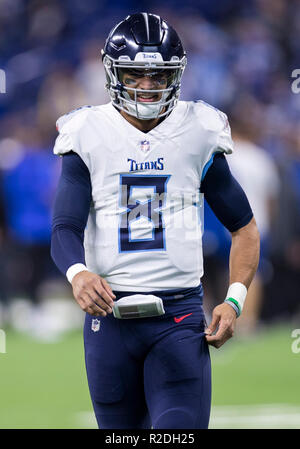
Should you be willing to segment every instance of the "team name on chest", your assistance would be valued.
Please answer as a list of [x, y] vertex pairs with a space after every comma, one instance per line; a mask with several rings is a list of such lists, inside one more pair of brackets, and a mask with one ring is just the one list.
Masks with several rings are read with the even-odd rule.
[[128, 158], [127, 161], [129, 164], [129, 170], [130, 172], [134, 171], [151, 170], [163, 170], [164, 168], [164, 161], [163, 163], [164, 158], [162, 157], [158, 158], [154, 161], [150, 161], [138, 162], [136, 160]]

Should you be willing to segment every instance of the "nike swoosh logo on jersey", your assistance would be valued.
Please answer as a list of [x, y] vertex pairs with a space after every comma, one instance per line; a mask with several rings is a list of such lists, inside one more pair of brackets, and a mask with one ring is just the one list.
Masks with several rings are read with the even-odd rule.
[[174, 316], [174, 321], [177, 323], [181, 322], [183, 319], [193, 314], [191, 313], [188, 314], [180, 317], [179, 318], [175, 317]]

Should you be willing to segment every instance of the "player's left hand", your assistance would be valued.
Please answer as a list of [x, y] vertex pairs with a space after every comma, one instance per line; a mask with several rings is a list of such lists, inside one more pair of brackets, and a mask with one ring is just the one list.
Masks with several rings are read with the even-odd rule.
[[[237, 316], [235, 311], [229, 304], [223, 303], [214, 308], [212, 315], [212, 320], [208, 327], [205, 329], [206, 339], [208, 343], [216, 348], [220, 348], [224, 343], [234, 335], [235, 324]], [[216, 332], [213, 336], [212, 334], [216, 331]]]

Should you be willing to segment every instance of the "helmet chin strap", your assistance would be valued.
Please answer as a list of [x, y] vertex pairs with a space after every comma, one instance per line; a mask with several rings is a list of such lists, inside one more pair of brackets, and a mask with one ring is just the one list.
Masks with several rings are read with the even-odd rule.
[[[154, 104], [139, 102], [134, 102], [129, 95], [128, 92], [123, 92], [123, 96], [127, 101], [123, 102], [124, 108], [128, 109], [129, 112], [139, 119], [141, 119], [145, 120], [157, 118], [163, 106], [159, 103]], [[163, 94], [162, 99], [164, 99], [165, 94]]]
[[[140, 102], [137, 104], [138, 118], [145, 119], [152, 119], [157, 117], [162, 107], [160, 104], [152, 104], [154, 105], [148, 104], [144, 104]], [[134, 109], [133, 107], [134, 111], [136, 111], [135, 107]]]

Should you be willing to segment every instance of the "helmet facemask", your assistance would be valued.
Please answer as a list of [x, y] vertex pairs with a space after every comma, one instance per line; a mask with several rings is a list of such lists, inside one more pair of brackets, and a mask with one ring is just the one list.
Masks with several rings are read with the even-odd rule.
[[[175, 107], [179, 98], [181, 78], [186, 64], [185, 56], [181, 61], [177, 60], [169, 62], [160, 61], [159, 63], [149, 62], [133, 62], [129, 59], [115, 60], [106, 54], [103, 59], [107, 80], [107, 88], [114, 106], [130, 115], [142, 120], [146, 120], [163, 117], [169, 114]], [[137, 80], [139, 75], [143, 77], [148, 77], [154, 81], [155, 89], [141, 89], [134, 87], [129, 87], [131, 83], [124, 83], [124, 77], [132, 75]], [[145, 102], [139, 100], [139, 95], [144, 95], [148, 96], [153, 95], [158, 97], [157, 101]], [[164, 84], [163, 88], [159, 87]]]

